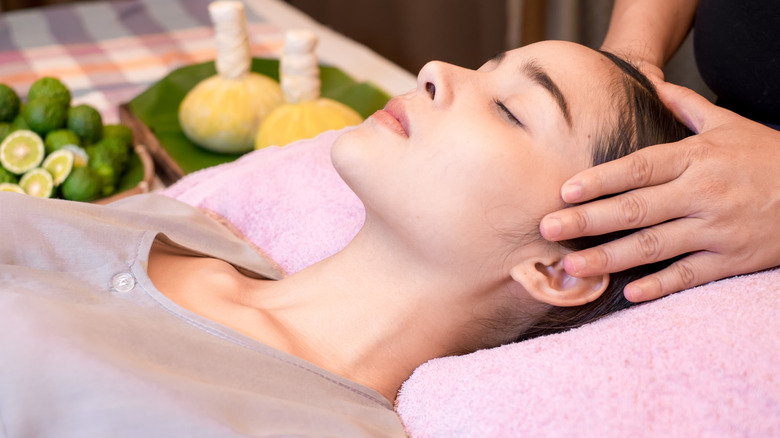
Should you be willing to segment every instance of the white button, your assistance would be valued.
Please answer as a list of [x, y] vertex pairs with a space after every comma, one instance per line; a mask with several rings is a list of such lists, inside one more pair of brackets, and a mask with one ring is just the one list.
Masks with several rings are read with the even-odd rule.
[[119, 292], [127, 292], [133, 289], [135, 285], [135, 281], [132, 275], [126, 272], [122, 272], [115, 275], [112, 280], [112, 284], [114, 289]]

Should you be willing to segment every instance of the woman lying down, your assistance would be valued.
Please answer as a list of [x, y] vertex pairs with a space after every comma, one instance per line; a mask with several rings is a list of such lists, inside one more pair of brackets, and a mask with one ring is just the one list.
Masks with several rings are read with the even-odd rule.
[[398, 390], [416, 367], [433, 358], [466, 353], [576, 326], [627, 306], [621, 290], [632, 274], [580, 278], [568, 277], [559, 262], [566, 252], [594, 242], [547, 243], [538, 233], [540, 217], [563, 206], [558, 191], [564, 180], [584, 168], [628, 154], [645, 145], [675, 141], [690, 134], [664, 107], [646, 79], [618, 58], [570, 43], [542, 42], [499, 55], [475, 71], [432, 61], [419, 72], [417, 90], [396, 98], [357, 128], [340, 137], [331, 152], [336, 170], [366, 206], [365, 225], [345, 250], [286, 279], [248, 246], [194, 208], [157, 194], [139, 195], [105, 207], [2, 193], [0, 219], [7, 227], [0, 246], [0, 435], [11, 437], [160, 436], [404, 436], [402, 426], [392, 407]]

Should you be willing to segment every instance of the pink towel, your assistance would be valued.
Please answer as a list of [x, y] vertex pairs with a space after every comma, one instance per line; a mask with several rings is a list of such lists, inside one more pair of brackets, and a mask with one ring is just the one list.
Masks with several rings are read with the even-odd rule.
[[575, 330], [462, 356], [434, 360], [418, 368], [402, 388], [396, 409], [412, 437], [492, 437], [511, 436], [534, 437], [780, 437], [780, 270], [772, 271], [724, 280], [690, 290], [622, 312]]
[[355, 235], [364, 222], [364, 206], [338, 175], [331, 163], [330, 152], [332, 144], [340, 134], [352, 128], [339, 131], [330, 131], [310, 140], [300, 141], [284, 147], [271, 147], [252, 152], [231, 163], [205, 169], [188, 175], [161, 193], [203, 209], [230, 222], [239, 232], [287, 275], [295, 272], [341, 250]]
[[[395, 405], [411, 437], [482, 437], [505, 436], [550, 437], [780, 437], [780, 289], [780, 271], [775, 270], [713, 283], [618, 313], [580, 329], [458, 357], [437, 359], [419, 367], [403, 387]], [[337, 175], [329, 159], [330, 146], [340, 132], [328, 132], [312, 140], [253, 152], [235, 162], [189, 175], [163, 193], [204, 209], [225, 221], [289, 275], [340, 250], [355, 235], [365, 219], [362, 204]]]

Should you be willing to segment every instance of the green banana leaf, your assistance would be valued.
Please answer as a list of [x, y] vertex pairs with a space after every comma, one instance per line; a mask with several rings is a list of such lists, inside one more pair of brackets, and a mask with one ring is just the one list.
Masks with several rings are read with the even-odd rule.
[[[223, 154], [210, 151], [197, 146], [183, 134], [178, 119], [178, 106], [189, 90], [202, 80], [216, 74], [214, 61], [178, 68], [129, 102], [128, 107], [136, 117], [148, 127], [167, 154], [181, 169], [185, 175], [197, 170], [235, 160], [242, 154]], [[383, 108], [390, 96], [369, 83], [359, 83], [335, 67], [320, 66], [321, 95], [341, 102], [353, 108], [365, 118], [377, 110]], [[251, 70], [268, 76], [278, 81], [279, 60], [265, 59], [254, 58], [252, 62]]]

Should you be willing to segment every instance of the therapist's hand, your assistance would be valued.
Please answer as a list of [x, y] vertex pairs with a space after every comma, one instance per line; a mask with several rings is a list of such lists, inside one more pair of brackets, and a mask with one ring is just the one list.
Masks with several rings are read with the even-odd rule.
[[675, 143], [647, 147], [626, 157], [581, 172], [567, 181], [562, 188], [562, 198], [569, 203], [582, 203], [608, 194], [623, 193], [611, 198], [587, 203], [552, 213], [542, 219], [540, 231], [547, 240], [555, 241], [628, 229], [649, 227], [618, 240], [568, 255], [564, 260], [565, 269], [574, 276], [586, 276], [618, 271], [684, 254], [688, 254], [667, 268], [630, 283], [623, 291], [631, 301], [645, 301], [721, 278], [752, 272], [780, 265], [780, 132], [748, 120], [714, 105], [690, 90], [670, 84], [657, 83], [659, 95], [680, 120], [698, 134]]

